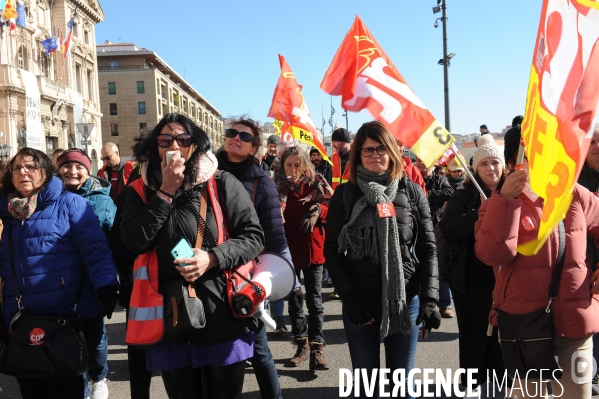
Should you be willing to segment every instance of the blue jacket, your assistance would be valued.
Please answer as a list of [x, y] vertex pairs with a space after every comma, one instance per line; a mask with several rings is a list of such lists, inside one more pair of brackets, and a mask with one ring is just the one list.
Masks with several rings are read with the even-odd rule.
[[116, 213], [116, 207], [110, 195], [110, 191], [111, 185], [107, 180], [96, 176], [89, 176], [89, 177], [78, 190], [73, 192], [83, 197], [89, 204], [100, 221], [100, 225], [106, 236], [108, 236], [108, 234], [113, 225], [113, 223]]
[[82, 278], [86, 277], [77, 311], [87, 320], [100, 314], [95, 292], [101, 287], [110, 286], [118, 287], [116, 271], [106, 238], [98, 224], [98, 219], [91, 208], [82, 197], [63, 190], [63, 182], [57, 177], [52, 177], [38, 195], [38, 202], [35, 212], [27, 219], [22, 222], [10, 215], [7, 209], [7, 198], [4, 194], [0, 199], [0, 213], [4, 226], [0, 240], [0, 276], [4, 283], [3, 293], [5, 326], [9, 326], [11, 318], [18, 312], [11, 270], [8, 235], [11, 227], [12, 231], [16, 273], [25, 308], [32, 313], [38, 315], [65, 314], [73, 309]]
[[264, 233], [265, 239], [265, 246], [264, 251], [280, 254], [284, 254], [287, 259], [291, 262], [288, 246], [285, 233], [278, 194], [274, 183], [267, 173], [260, 167], [253, 165], [248, 172], [239, 179], [251, 198], [252, 196], [254, 180], [258, 179], [254, 206]]

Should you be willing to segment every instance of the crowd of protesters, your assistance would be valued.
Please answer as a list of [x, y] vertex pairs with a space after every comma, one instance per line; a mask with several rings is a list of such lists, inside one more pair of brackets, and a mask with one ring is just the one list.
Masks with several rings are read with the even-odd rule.
[[[460, 368], [479, 368], [478, 383], [485, 383], [486, 371], [505, 372], [495, 310], [522, 315], [543, 306], [560, 244], [557, 227], [536, 255], [526, 258], [515, 250], [536, 234], [544, 201], [530, 188], [526, 157], [521, 168], [516, 167], [522, 117], [515, 118], [501, 150], [484, 124], [470, 168], [456, 158], [437, 168], [404, 157], [404, 147], [380, 121], [364, 123], [353, 138], [345, 128], [334, 131], [332, 166], [318, 150], [268, 137], [265, 157], [259, 156], [263, 135], [258, 123], [246, 117], [233, 122], [220, 149], [211, 149], [208, 135], [184, 115], [168, 114], [151, 130], [141, 133], [132, 146], [134, 159], [126, 162], [114, 143], [105, 143], [101, 150], [104, 167], [94, 177], [91, 158], [82, 149], [57, 150], [51, 158], [42, 152], [25, 146], [3, 167], [0, 197], [0, 274], [3, 305], [0, 338], [21, 306], [38, 315], [65, 315], [75, 307], [84, 319], [90, 366], [86, 374], [64, 378], [17, 378], [22, 398], [108, 399], [107, 335], [103, 317], [110, 318], [118, 301], [126, 309], [129, 375], [132, 399], [150, 398], [151, 371], [159, 371], [169, 398], [241, 398], [247, 362], [253, 367], [263, 399], [283, 398], [264, 323], [258, 317], [240, 317], [229, 298], [229, 274], [263, 252], [278, 254], [296, 268], [296, 285], [285, 301], [295, 351], [287, 363], [325, 373], [327, 369], [322, 288], [329, 281], [335, 288], [332, 298], [342, 300], [342, 318], [353, 369], [380, 369], [380, 343], [384, 344], [386, 369], [413, 369], [418, 339], [439, 328], [443, 318], [458, 317]], [[565, 371], [561, 381], [565, 397], [589, 397], [594, 385], [572, 381], [569, 358], [573, 353], [593, 350], [593, 335], [599, 332], [599, 274], [596, 270], [599, 259], [599, 130], [598, 126], [565, 219], [566, 253], [559, 295], [553, 306], [558, 358]], [[438, 271], [436, 229], [458, 250], [451, 270]], [[278, 334], [287, 332], [283, 300], [269, 303]], [[193, 253], [174, 260], [171, 250], [184, 239]], [[156, 330], [154, 320], [167, 322]], [[15, 302], [17, 285], [23, 296]]]

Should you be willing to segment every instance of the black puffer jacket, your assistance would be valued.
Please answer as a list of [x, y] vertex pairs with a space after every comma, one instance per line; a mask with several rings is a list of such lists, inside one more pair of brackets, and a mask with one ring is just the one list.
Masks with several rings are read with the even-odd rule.
[[[241, 183], [232, 175], [226, 172], [220, 172], [220, 177], [217, 181], [219, 199], [228, 232], [231, 238], [211, 250], [218, 257], [219, 268], [212, 268], [195, 282], [196, 291], [202, 301], [206, 314], [206, 328], [194, 331], [194, 335], [190, 338], [191, 342], [205, 345], [228, 340], [241, 335], [256, 327], [255, 319], [239, 320], [233, 316], [226, 298], [226, 287], [223, 269], [230, 269], [246, 263], [260, 253], [264, 246], [264, 236], [251, 201]], [[142, 200], [133, 187], [128, 187], [126, 201], [123, 211], [120, 234], [125, 245], [134, 253], [142, 254], [156, 247], [159, 266], [159, 292], [180, 292], [185, 281], [176, 269], [170, 251], [184, 237], [193, 247], [196, 241], [198, 227], [194, 213], [190, 208], [198, 209], [201, 185], [186, 195], [178, 196], [173, 205], [156, 196], [154, 192], [146, 188], [147, 203]], [[215, 216], [209, 201], [207, 211], [206, 221], [215, 238], [217, 234]], [[206, 246], [209, 238], [205, 237], [202, 249], [209, 250]]]
[[[404, 176], [399, 183], [398, 191], [394, 203], [400, 239], [401, 251], [407, 295], [409, 297], [420, 293], [421, 300], [426, 301], [427, 299], [438, 300], [438, 270], [435, 239], [428, 202], [420, 187]], [[342, 226], [346, 223], [343, 196], [344, 191], [352, 183], [346, 183], [337, 187], [329, 205], [329, 212], [327, 217], [326, 234], [324, 252], [326, 259], [326, 264], [337, 291], [343, 300], [345, 295], [352, 290], [356, 289], [368, 299], [380, 301], [382, 284], [381, 267], [366, 258], [359, 261], [347, 261], [344, 255], [338, 254], [338, 233]], [[407, 184], [411, 184], [415, 195], [414, 202], [419, 214], [419, 221], [412, 217], [412, 213], [407, 194]], [[358, 199], [363, 196], [362, 191], [355, 185], [351, 204], [352, 209]], [[417, 261], [410, 249], [416, 240], [414, 251]], [[416, 230], [418, 237], [413, 237]]]
[[434, 173], [429, 177], [423, 177], [425, 182], [426, 190], [431, 213], [433, 220], [433, 226], [437, 223], [441, 216], [442, 209], [446, 201], [450, 198], [454, 191], [454, 190], [448, 181], [446, 177], [438, 175]]

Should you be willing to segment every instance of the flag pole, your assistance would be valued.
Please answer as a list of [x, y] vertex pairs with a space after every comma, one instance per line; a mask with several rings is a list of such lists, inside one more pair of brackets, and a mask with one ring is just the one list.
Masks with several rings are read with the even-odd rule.
[[470, 171], [470, 169], [464, 164], [463, 164], [462, 160], [458, 154], [458, 150], [454, 143], [452, 143], [450, 148], [454, 154], [456, 159], [458, 163], [462, 165], [470, 179], [473, 183], [479, 192], [484, 201], [485, 199], [486, 201], [487, 197]]

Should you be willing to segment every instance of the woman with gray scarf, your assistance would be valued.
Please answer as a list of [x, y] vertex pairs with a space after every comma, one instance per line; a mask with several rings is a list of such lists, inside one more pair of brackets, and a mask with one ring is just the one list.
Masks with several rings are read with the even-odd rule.
[[432, 328], [439, 328], [441, 319], [438, 307], [438, 273], [435, 240], [429, 206], [421, 189], [403, 174], [402, 160], [393, 136], [381, 122], [375, 121], [364, 124], [358, 131], [350, 153], [351, 181], [336, 188], [329, 206], [324, 253], [331, 277], [343, 303], [343, 320], [353, 367], [371, 370], [380, 367], [380, 342], [385, 344], [386, 365], [391, 371], [402, 368], [407, 375], [414, 365], [419, 326], [423, 321], [425, 337]]

